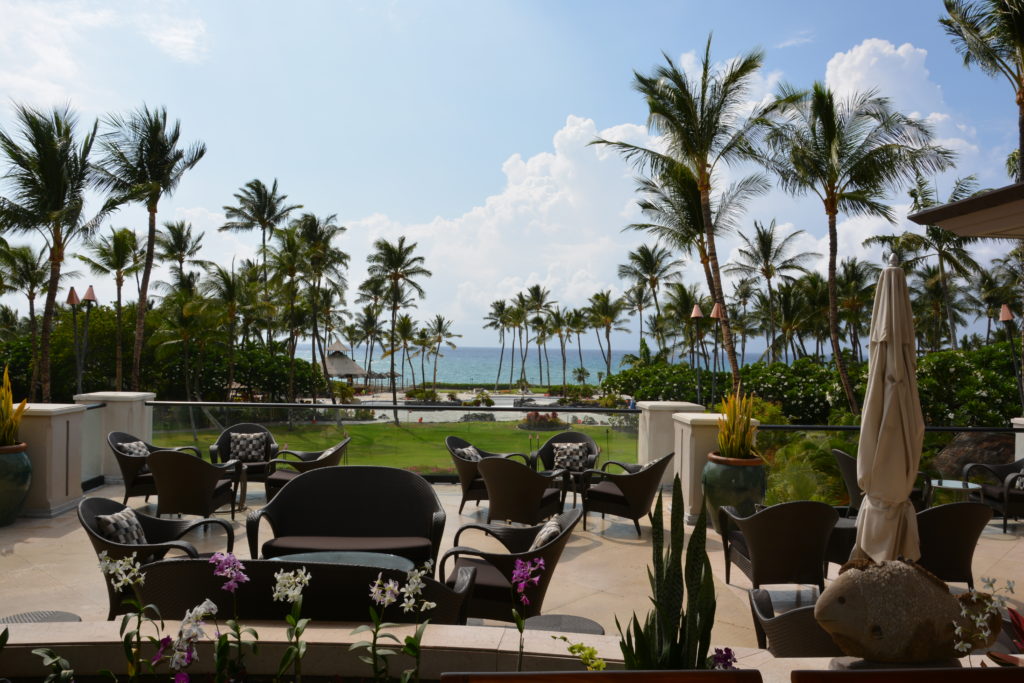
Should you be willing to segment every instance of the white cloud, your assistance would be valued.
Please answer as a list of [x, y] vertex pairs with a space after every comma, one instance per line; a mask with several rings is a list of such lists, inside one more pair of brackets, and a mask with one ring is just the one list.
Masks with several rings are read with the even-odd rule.
[[151, 43], [163, 52], [176, 60], [189, 63], [198, 63], [204, 60], [208, 51], [208, 41], [206, 23], [199, 17], [177, 17], [164, 13], [156, 15], [142, 15], [135, 21], [140, 31]]
[[942, 111], [945, 107], [940, 87], [931, 80], [930, 73], [925, 65], [927, 50], [905, 43], [897, 47], [888, 41], [870, 37], [848, 51], [836, 53], [828, 62], [826, 68], [826, 84], [838, 94], [845, 97], [855, 92], [878, 90], [881, 95], [892, 98], [900, 110], [930, 113]]
[[779, 49], [784, 49], [810, 43], [814, 41], [814, 35], [812, 31], [808, 30], [801, 30], [789, 38], [777, 44], [775, 47]]

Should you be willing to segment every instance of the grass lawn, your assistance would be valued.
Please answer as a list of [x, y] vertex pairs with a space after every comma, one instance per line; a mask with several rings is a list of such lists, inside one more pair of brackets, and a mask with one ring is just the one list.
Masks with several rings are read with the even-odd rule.
[[[349, 449], [349, 464], [392, 466], [424, 472], [453, 471], [449, 454], [444, 445], [444, 437], [455, 434], [488, 451], [526, 453], [535, 450], [557, 432], [533, 432], [517, 429], [514, 422], [426, 423], [404, 423], [397, 427], [391, 422], [380, 421], [376, 423], [347, 423], [340, 430], [334, 423], [300, 424], [291, 429], [283, 424], [268, 425], [281, 448], [296, 450], [322, 450], [350, 435], [352, 439]], [[602, 450], [600, 462], [610, 459], [636, 463], [636, 435], [618, 432], [605, 425], [575, 425], [574, 430], [583, 431], [593, 437]], [[194, 441], [190, 431], [157, 432], [153, 437], [159, 445], [175, 446], [196, 445], [207, 455], [209, 446], [220, 433], [214, 430], [200, 430], [198, 441]]]

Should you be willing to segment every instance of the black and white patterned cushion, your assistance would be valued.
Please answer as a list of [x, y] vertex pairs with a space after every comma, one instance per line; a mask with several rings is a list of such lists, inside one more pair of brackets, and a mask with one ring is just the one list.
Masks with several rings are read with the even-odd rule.
[[471, 445], [464, 448], [457, 448], [453, 449], [456, 455], [460, 456], [467, 460], [474, 461], [480, 461], [482, 456], [477, 448]]
[[230, 433], [230, 457], [245, 462], [257, 462], [266, 460], [266, 435], [263, 433]]
[[554, 460], [554, 469], [566, 469], [575, 472], [581, 472], [587, 468], [587, 458], [589, 451], [587, 444], [583, 443], [557, 443], [553, 444]]
[[149, 456], [149, 450], [144, 441], [135, 441], [133, 442], [127, 442], [119, 443], [118, 446], [121, 450], [124, 453], [131, 456]]
[[106, 539], [117, 543], [135, 545], [147, 543], [143, 528], [134, 511], [129, 507], [121, 511], [110, 515], [98, 515], [96, 519], [101, 533]]
[[546, 545], [558, 537], [562, 530], [557, 518], [551, 518], [538, 532], [536, 537], [528, 551], [529, 552], [535, 551]]

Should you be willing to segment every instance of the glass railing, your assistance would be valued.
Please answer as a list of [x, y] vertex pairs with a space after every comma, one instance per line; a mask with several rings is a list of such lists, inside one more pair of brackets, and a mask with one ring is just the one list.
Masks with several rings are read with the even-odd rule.
[[351, 464], [394, 466], [429, 475], [455, 474], [444, 440], [449, 435], [458, 436], [486, 451], [529, 453], [541, 447], [554, 433], [571, 430], [589, 434], [601, 448], [599, 463], [609, 460], [637, 462], [638, 410], [559, 406], [539, 398], [532, 406], [449, 406], [377, 403], [363, 403], [359, 405], [234, 403], [152, 401], [154, 443], [169, 446], [194, 445], [206, 454], [224, 428], [240, 423], [255, 423], [268, 427], [281, 449], [311, 451], [322, 450], [351, 436], [347, 462]]

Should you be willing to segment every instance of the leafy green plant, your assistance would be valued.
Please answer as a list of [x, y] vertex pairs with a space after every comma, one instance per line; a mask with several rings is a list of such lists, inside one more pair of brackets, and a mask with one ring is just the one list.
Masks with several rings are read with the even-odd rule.
[[23, 399], [16, 409], [13, 404], [12, 391], [7, 366], [5, 366], [2, 385], [0, 385], [0, 446], [11, 446], [19, 443], [18, 436], [18, 431], [21, 419], [26, 407], [27, 399]]
[[706, 512], [702, 509], [686, 548], [685, 567], [683, 561], [685, 524], [681, 482], [678, 474], [674, 479], [672, 492], [669, 547], [664, 550], [663, 508], [660, 494], [652, 518], [653, 567], [648, 570], [654, 608], [642, 623], [634, 613], [625, 631], [616, 619], [625, 668], [632, 670], [705, 669], [714, 666], [708, 655], [716, 607], [715, 591], [710, 563], [706, 551]]
[[578, 658], [588, 671], [602, 671], [606, 669], [606, 662], [598, 656], [596, 648], [587, 646], [583, 643], [573, 643], [563, 634], [558, 636], [550, 636], [556, 640], [561, 640], [568, 643], [568, 652]]
[[734, 458], [745, 459], [760, 457], [755, 445], [757, 428], [753, 421], [753, 397], [737, 392], [729, 395], [722, 401], [721, 410], [723, 417], [718, 420], [718, 438], [719, 456], [726, 458]]

